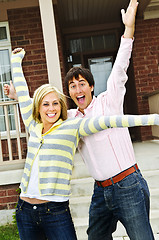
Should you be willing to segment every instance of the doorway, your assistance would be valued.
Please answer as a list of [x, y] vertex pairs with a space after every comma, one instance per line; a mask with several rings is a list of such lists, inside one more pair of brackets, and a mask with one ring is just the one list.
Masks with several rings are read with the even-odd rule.
[[[107, 89], [107, 81], [112, 69], [114, 62], [116, 58], [116, 55], [112, 52], [113, 53], [108, 53], [108, 55], [104, 54], [105, 53], [90, 55], [85, 55], [84, 58], [84, 67], [89, 68], [92, 73], [94, 77], [95, 82], [95, 86], [94, 95], [96, 96]], [[131, 58], [127, 73], [128, 77], [128, 80], [125, 87], [126, 87], [126, 92], [124, 102], [124, 114], [138, 114], [137, 100], [135, 83], [134, 79], [133, 60], [132, 58]], [[132, 127], [134, 128], [129, 128], [129, 130], [131, 137], [132, 141], [140, 141], [141, 139], [140, 129], [137, 127]]]
[[88, 65], [90, 70], [93, 75], [95, 81], [94, 94], [96, 96], [97, 96], [102, 92], [107, 90], [107, 81], [112, 69], [113, 62], [113, 58], [112, 56], [108, 56], [108, 57], [88, 58]]

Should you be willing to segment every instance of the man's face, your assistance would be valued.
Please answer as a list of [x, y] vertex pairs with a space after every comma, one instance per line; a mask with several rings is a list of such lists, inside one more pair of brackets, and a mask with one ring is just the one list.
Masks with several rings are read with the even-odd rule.
[[83, 114], [84, 113], [84, 109], [86, 109], [92, 100], [92, 94], [91, 94], [94, 88], [93, 86], [89, 86], [89, 84], [86, 79], [79, 75], [79, 80], [75, 79], [75, 77], [71, 80], [69, 82], [69, 93], [72, 99], [79, 108], [79, 112], [80, 110]]

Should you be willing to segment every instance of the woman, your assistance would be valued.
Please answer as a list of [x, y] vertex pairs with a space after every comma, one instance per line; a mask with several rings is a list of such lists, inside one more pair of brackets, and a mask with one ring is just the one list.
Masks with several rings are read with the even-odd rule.
[[[69, 207], [70, 185], [70, 180], [72, 172], [73, 159], [80, 137], [86, 136], [110, 127], [123, 127], [147, 125], [159, 125], [159, 117], [157, 114], [144, 116], [121, 116], [103, 117], [88, 119], [74, 118], [76, 119], [67, 119], [67, 110], [64, 95], [55, 88], [49, 84], [43, 85], [36, 90], [33, 97], [33, 102], [30, 97], [28, 89], [21, 66], [21, 62], [26, 52], [22, 49], [17, 49], [13, 51], [11, 62], [13, 69], [13, 82], [17, 94], [23, 121], [27, 128], [30, 135], [29, 139], [27, 156], [23, 174], [20, 186], [21, 192], [16, 212], [16, 216], [20, 239], [25, 240], [41, 240], [45, 239], [54, 240], [72, 240], [77, 239], [70, 213]], [[5, 86], [3, 91], [7, 92], [7, 86]]]

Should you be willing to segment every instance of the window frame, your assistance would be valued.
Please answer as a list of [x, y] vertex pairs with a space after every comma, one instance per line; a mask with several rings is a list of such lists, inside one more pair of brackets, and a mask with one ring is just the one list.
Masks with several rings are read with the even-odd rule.
[[[10, 35], [9, 26], [8, 22], [0, 22], [0, 28], [3, 27], [7, 28], [6, 29], [7, 39], [5, 40], [0, 40], [0, 50], [8, 50], [9, 56], [10, 57], [12, 52], [11, 41]], [[20, 118], [18, 108], [18, 106], [17, 106], [18, 120], [19, 130], [21, 134]], [[1, 139], [5, 139], [6, 133], [8, 131], [2, 131], [0, 132], [1, 136]], [[16, 135], [16, 129], [12, 130], [10, 130], [11, 137]], [[13, 76], [12, 73], [12, 67], [11, 69], [11, 80]]]
[[0, 47], [1, 49], [1, 46], [5, 46], [6, 48], [6, 46], [11, 47], [11, 42], [10, 35], [9, 26], [8, 22], [0, 22], [0, 29], [2, 27], [6, 27], [7, 40], [0, 40], [0, 45], [1, 45]]

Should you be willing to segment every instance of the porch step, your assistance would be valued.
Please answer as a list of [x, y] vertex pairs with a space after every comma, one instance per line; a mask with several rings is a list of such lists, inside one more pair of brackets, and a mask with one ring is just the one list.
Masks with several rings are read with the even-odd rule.
[[72, 173], [71, 179], [77, 179], [90, 177], [90, 174], [81, 156], [78, 151], [77, 151], [74, 158], [74, 167]]
[[[78, 240], [88, 240], [87, 233], [86, 234], [88, 223], [88, 218], [86, 217], [82, 217], [84, 218], [75, 218], [73, 219], [75, 226]], [[153, 231], [155, 234], [155, 240], [159, 240], [159, 212], [157, 212], [151, 211], [151, 223], [153, 227]], [[117, 230], [113, 234], [113, 238], [114, 240], [118, 240], [118, 238], [129, 240], [129, 238], [127, 236], [126, 230], [120, 222], [118, 222], [117, 226]]]
[[[77, 233], [78, 239], [80, 240], [84, 240], [88, 239], [86, 232], [88, 225], [88, 216], [92, 193], [93, 193], [94, 179], [90, 176], [86, 167], [84, 163], [79, 154], [75, 155], [78, 156], [74, 164], [73, 177], [71, 181], [71, 187], [72, 195], [70, 199], [70, 206], [71, 212]], [[155, 234], [155, 240], [158, 240], [159, 224], [159, 188], [158, 184], [159, 180], [159, 174], [158, 165], [159, 159], [157, 154], [153, 157], [152, 161], [148, 161], [148, 159], [143, 158], [143, 155], [138, 154], [137, 159], [138, 163], [143, 175], [147, 182], [150, 190], [150, 202], [151, 206], [150, 217], [153, 230]], [[125, 229], [120, 222], [118, 223], [116, 232], [113, 235], [115, 240], [129, 240], [126, 233]], [[146, 149], [147, 153], [146, 154], [150, 153]], [[144, 164], [141, 164], [143, 160]], [[149, 155], [148, 158], [151, 159]]]
[[71, 190], [72, 196], [76, 197], [92, 195], [93, 192], [94, 180], [92, 177], [85, 177], [87, 178], [73, 179], [71, 181]]
[[73, 218], [78, 218], [80, 215], [80, 218], [86, 218], [84, 217], [88, 216], [89, 212], [89, 208], [91, 200], [91, 196], [85, 196], [81, 197], [76, 197], [70, 198], [70, 204], [71, 214]]
[[159, 188], [154, 189], [150, 188], [150, 209], [155, 210], [153, 209], [158, 210], [159, 210]]
[[[83, 237], [87, 237], [86, 232], [88, 225], [88, 219], [89, 209], [91, 198], [91, 196], [87, 196], [73, 197], [73, 195], [70, 199], [70, 207], [73, 220], [75, 224], [75, 226], [77, 233], [80, 237], [78, 239], [80, 240], [85, 238]], [[153, 231], [156, 235], [159, 231], [159, 208], [158, 204], [159, 200], [159, 189], [155, 189], [151, 190], [151, 202], [150, 219], [153, 230]], [[118, 223], [118, 226], [116, 232], [112, 235], [115, 237], [120, 237], [127, 236], [125, 229], [122, 225], [123, 224]], [[81, 237], [82, 235], [82, 239]]]
[[147, 171], [149, 170], [144, 171], [143, 169], [142, 174], [148, 183], [149, 189], [150, 189], [158, 188], [159, 184], [158, 186], [159, 180], [159, 170], [153, 170]]

